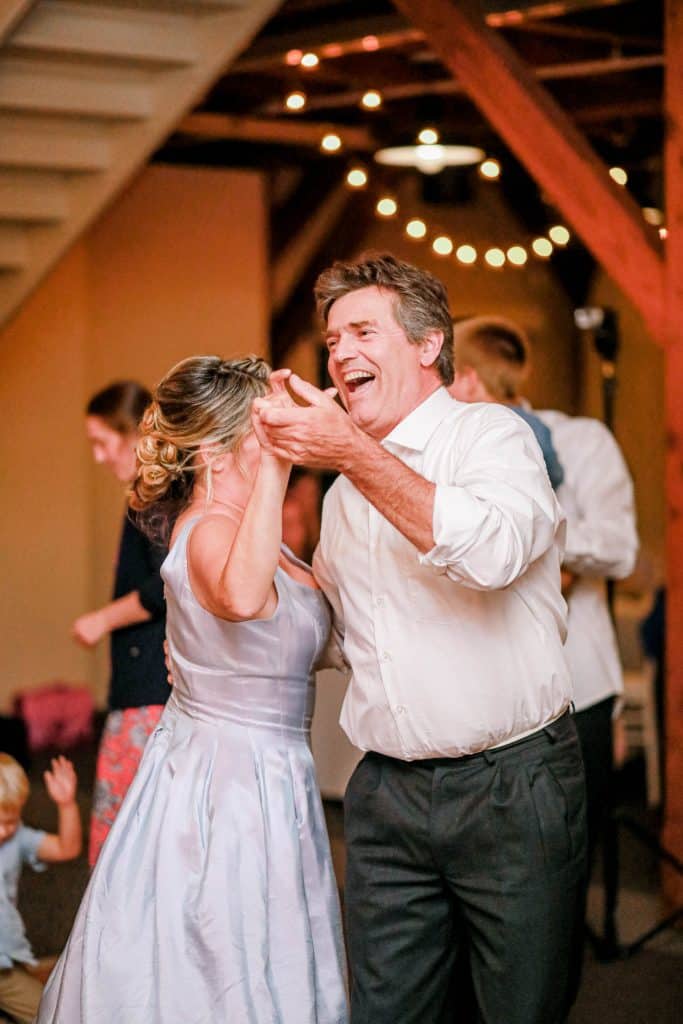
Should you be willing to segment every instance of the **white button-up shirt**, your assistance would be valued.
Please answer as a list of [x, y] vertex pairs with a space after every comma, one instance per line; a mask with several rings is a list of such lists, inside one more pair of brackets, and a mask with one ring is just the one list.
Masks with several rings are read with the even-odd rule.
[[314, 559], [314, 571], [334, 610], [336, 629], [351, 675], [340, 722], [354, 745], [406, 760], [473, 753], [517, 739], [544, 726], [563, 712], [571, 701], [571, 686], [563, 649], [566, 607], [560, 592], [559, 570], [563, 519], [531, 429], [514, 412], [493, 404], [459, 404], [441, 387], [398, 425], [382, 443], [388, 451], [436, 485], [433, 515], [434, 548], [424, 556], [341, 475], [325, 497], [320, 543]]
[[564, 482], [558, 489], [557, 495], [567, 519], [566, 546], [563, 565], [577, 576], [569, 594], [568, 634], [565, 648], [573, 682], [576, 710], [582, 710], [623, 691], [623, 679], [614, 630], [607, 605], [605, 578], [621, 579], [633, 572], [638, 548], [632, 479], [617, 443], [606, 426], [594, 419], [568, 416], [555, 410], [535, 412], [550, 429], [553, 442], [564, 471]]

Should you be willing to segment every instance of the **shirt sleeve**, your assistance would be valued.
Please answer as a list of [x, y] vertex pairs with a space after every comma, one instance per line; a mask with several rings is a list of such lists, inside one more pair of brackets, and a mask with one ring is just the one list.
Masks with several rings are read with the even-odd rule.
[[[572, 451], [573, 470], [570, 484], [574, 501], [568, 506], [567, 537], [563, 566], [577, 575], [621, 579], [633, 572], [638, 550], [633, 484], [623, 456], [611, 432], [598, 420], [577, 420], [573, 422]], [[565, 456], [565, 467], [570, 460]]]
[[511, 411], [500, 406], [490, 404], [472, 408], [473, 414], [453, 444], [451, 452], [451, 483], [437, 483], [434, 502], [433, 521], [434, 547], [419, 560], [468, 588], [484, 590], [501, 589], [511, 584], [553, 545], [562, 543], [563, 516], [552, 490], [539, 448], [528, 426]]
[[46, 835], [45, 830], [38, 830], [22, 825], [20, 835], [20, 845], [22, 861], [30, 865], [34, 870], [39, 871], [45, 870], [47, 865], [38, 857], [38, 850]]

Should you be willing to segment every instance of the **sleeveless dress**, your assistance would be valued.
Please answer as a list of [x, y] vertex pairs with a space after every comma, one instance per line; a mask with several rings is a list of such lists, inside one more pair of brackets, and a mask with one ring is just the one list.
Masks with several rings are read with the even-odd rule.
[[337, 893], [324, 817], [308, 740], [314, 697], [312, 671], [329, 631], [329, 614], [321, 593], [296, 581], [278, 567], [275, 578], [279, 604], [271, 619], [234, 623], [217, 618], [201, 607], [190, 589], [186, 559], [187, 540], [196, 519], [184, 524], [163, 566], [167, 600], [167, 635], [175, 683], [159, 725], [148, 741], [139, 770], [98, 859], [66, 947], [47, 983], [37, 1018], [38, 1024], [343, 1024], [347, 1021], [344, 954]]

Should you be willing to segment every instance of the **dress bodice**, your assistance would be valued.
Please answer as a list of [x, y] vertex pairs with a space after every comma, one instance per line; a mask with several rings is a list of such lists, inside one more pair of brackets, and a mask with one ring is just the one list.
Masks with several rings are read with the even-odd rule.
[[[192, 591], [187, 570], [187, 545], [192, 528], [200, 520], [192, 519], [183, 526], [161, 569], [166, 588], [167, 614], [167, 638], [173, 666], [173, 701], [194, 718], [215, 721], [225, 719], [288, 733], [309, 732], [314, 700], [313, 668], [326, 642], [330, 626], [330, 615], [322, 592], [295, 580], [278, 566], [275, 575], [278, 603], [274, 614], [268, 619], [233, 622], [219, 618], [202, 607]], [[284, 549], [288, 559], [301, 565], [288, 550]]]

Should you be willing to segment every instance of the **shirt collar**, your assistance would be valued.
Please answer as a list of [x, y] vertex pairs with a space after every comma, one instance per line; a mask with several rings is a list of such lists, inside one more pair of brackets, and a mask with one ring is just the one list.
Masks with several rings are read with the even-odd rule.
[[423, 450], [432, 435], [448, 413], [452, 411], [455, 403], [446, 388], [441, 386], [420, 404], [399, 423], [382, 442], [383, 445], [394, 445], [419, 451]]

